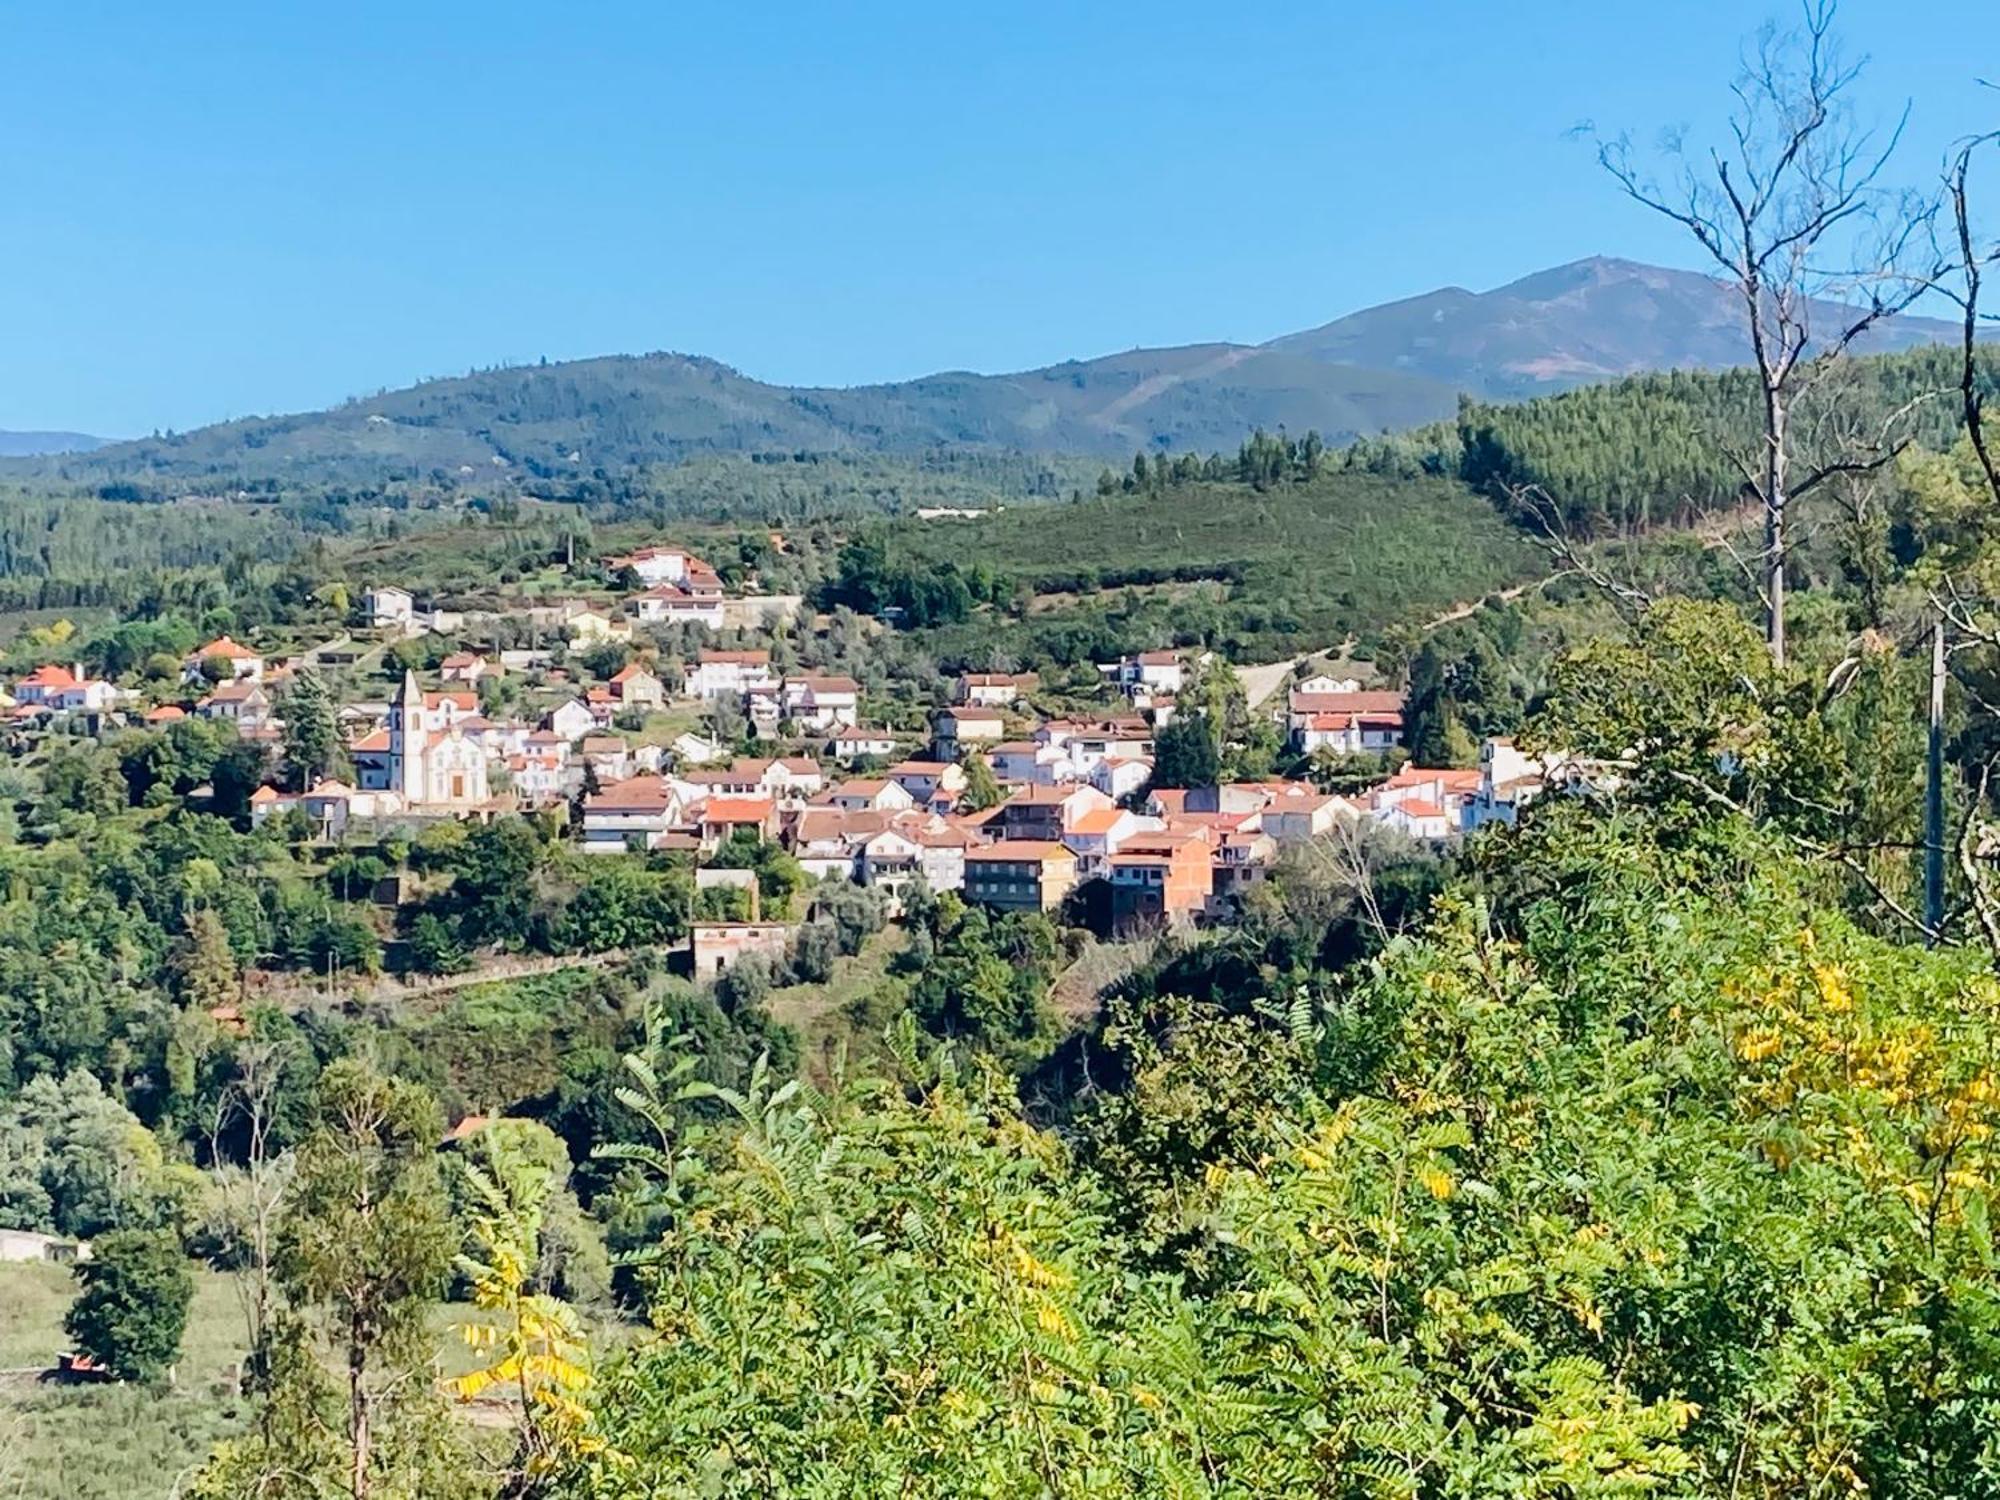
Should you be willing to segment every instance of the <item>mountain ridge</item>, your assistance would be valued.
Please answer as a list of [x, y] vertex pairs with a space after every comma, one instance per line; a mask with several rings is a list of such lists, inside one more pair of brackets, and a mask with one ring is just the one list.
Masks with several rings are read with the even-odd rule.
[[[1520, 399], [1648, 370], [1741, 364], [1747, 354], [1729, 290], [1703, 274], [1596, 255], [1531, 273], [1483, 293], [1451, 286], [1348, 313], [1327, 323], [1255, 344], [1215, 341], [1148, 347], [994, 375], [961, 369], [860, 386], [785, 386], [759, 380], [711, 356], [663, 352], [506, 367], [421, 382], [317, 411], [238, 419], [193, 431], [7, 464], [7, 471], [73, 479], [155, 478], [349, 482], [403, 478], [463, 484], [505, 477], [551, 478], [623, 470], [714, 454], [874, 452], [907, 455], [964, 447], [1124, 458], [1136, 450], [1231, 450], [1253, 429], [1317, 430], [1332, 443], [1449, 417], [1462, 393], [1485, 399]], [[1957, 337], [1955, 324], [1908, 316], [1882, 328], [1864, 347], [1883, 352]]]
[[0, 457], [36, 457], [61, 454], [90, 452], [110, 445], [116, 441], [78, 432], [62, 431], [0, 429]]

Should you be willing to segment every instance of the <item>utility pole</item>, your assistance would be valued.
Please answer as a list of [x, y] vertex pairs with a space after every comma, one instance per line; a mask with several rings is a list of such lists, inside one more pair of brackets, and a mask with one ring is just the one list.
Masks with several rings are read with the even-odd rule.
[[1945, 658], [1944, 620], [1941, 612], [1934, 617], [1932, 632], [1925, 810], [1925, 922], [1927, 946], [1938, 946], [1944, 921], [1944, 815], [1943, 770]]

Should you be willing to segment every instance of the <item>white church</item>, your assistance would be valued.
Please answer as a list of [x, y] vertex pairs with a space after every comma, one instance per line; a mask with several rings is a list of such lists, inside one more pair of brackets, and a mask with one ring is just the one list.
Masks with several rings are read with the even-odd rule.
[[403, 811], [463, 811], [489, 801], [488, 758], [483, 746], [461, 734], [451, 714], [424, 692], [414, 673], [408, 671], [390, 707], [385, 729], [352, 747], [360, 789], [393, 793]]

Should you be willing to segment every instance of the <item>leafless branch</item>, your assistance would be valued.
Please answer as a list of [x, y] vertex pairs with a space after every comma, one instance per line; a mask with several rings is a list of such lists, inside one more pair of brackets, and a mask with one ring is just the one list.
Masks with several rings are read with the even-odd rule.
[[1559, 571], [1578, 575], [1607, 595], [1621, 614], [1632, 619], [1651, 605], [1653, 596], [1639, 585], [1615, 577], [1592, 558], [1573, 535], [1557, 501], [1539, 484], [1503, 486], [1510, 504], [1532, 522], [1538, 534], [1536, 540], [1550, 554]]
[[1846, 98], [1864, 63], [1843, 61], [1833, 38], [1836, 0], [1804, 0], [1800, 29], [1761, 31], [1733, 86], [1726, 146], [1713, 147], [1698, 163], [1678, 140], [1667, 145], [1668, 176], [1651, 176], [1636, 165], [1629, 137], [1599, 142], [1599, 161], [1628, 197], [1685, 228], [1741, 302], [1751, 357], [1760, 381], [1762, 442], [1754, 461], [1738, 456], [1749, 489], [1764, 507], [1766, 540], [1761, 556], [1768, 645], [1776, 661], [1784, 662], [1788, 506], [1834, 477], [1873, 470], [1890, 461], [1903, 444], [1888, 433], [1870, 449], [1842, 450], [1804, 467], [1794, 411], [1874, 329], [1908, 309], [1943, 272], [1939, 258], [1915, 266], [1919, 242], [1935, 243], [1936, 202], [1889, 192], [1881, 182], [1908, 124], [1907, 106], [1883, 132], [1857, 125]]

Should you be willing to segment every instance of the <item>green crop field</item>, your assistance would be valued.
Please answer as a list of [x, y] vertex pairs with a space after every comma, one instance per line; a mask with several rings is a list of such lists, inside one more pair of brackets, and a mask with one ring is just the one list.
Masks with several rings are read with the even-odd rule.
[[[1456, 481], [1341, 472], [1261, 491], [1235, 482], [1194, 482], [1153, 494], [1121, 492], [1054, 505], [1016, 508], [972, 521], [898, 522], [888, 537], [890, 556], [933, 565], [986, 566], [1035, 596], [1062, 595], [1060, 608], [1028, 608], [1028, 619], [1000, 623], [986, 616], [932, 632], [940, 657], [973, 658], [983, 650], [1066, 659], [1066, 637], [1101, 620], [1114, 645], [1200, 644], [1215, 647], [1239, 662], [1269, 661], [1370, 636], [1393, 623], [1415, 621], [1541, 574], [1540, 552], [1485, 501]], [[1221, 590], [1161, 589], [1160, 583], [1220, 581]]]

